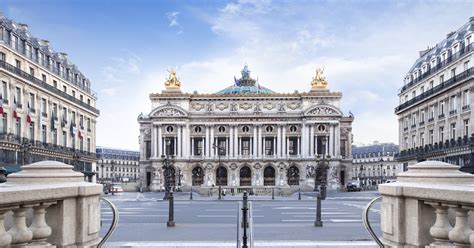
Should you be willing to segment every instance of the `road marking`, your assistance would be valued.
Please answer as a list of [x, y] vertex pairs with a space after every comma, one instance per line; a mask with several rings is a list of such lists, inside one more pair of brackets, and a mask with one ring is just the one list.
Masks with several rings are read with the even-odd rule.
[[[197, 215], [197, 217], [204, 218], [235, 218], [238, 216], [234, 215]], [[259, 215], [253, 215], [253, 218], [262, 218], [265, 216]]]
[[[343, 205], [348, 206], [355, 207], [360, 209], [365, 210], [365, 206], [361, 206], [356, 204], [348, 203], [343, 203]], [[380, 210], [372, 208], [369, 210], [372, 211], [372, 212], [380, 214]]]
[[[238, 210], [235, 209], [205, 209], [205, 211], [212, 212], [221, 212], [219, 211], [226, 212], [234, 212]], [[254, 210], [256, 209], [252, 210], [255, 212], [261, 211], [263, 210]]]
[[[254, 246], [257, 247], [313, 247], [311, 248], [320, 247], [377, 247], [376, 243], [372, 241], [310, 241], [300, 240], [284, 241], [286, 240], [277, 241], [273, 240], [263, 241], [255, 241]], [[174, 247], [172, 248], [181, 247], [235, 247], [235, 241], [163, 241], [159, 242], [155, 241], [154, 242], [140, 241], [130, 241], [126, 242], [108, 242], [107, 245], [113, 247]]]

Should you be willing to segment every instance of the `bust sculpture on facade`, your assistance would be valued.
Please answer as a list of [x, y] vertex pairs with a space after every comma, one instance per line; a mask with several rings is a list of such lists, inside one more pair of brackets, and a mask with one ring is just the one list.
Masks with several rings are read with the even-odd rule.
[[323, 76], [324, 70], [324, 68], [316, 68], [316, 75], [313, 77], [311, 85], [312, 86], [312, 90], [317, 90], [326, 89], [327, 83], [327, 81], [324, 75]]

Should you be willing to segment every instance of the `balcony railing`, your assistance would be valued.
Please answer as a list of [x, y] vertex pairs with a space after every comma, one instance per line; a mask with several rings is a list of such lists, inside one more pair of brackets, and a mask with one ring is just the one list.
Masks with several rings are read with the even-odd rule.
[[[0, 68], [2, 68], [19, 76], [33, 83], [41, 88], [46, 89], [66, 99], [71, 102], [72, 102], [93, 112], [93, 113], [100, 114], [99, 110], [83, 102], [52, 86], [35, 77], [8, 63], [0, 60]], [[21, 108], [21, 104], [17, 104], [17, 108]]]
[[408, 100], [407, 102], [403, 103], [395, 108], [395, 112], [398, 112], [415, 104], [416, 103], [420, 102], [438, 93], [455, 85], [460, 82], [464, 81], [467, 78], [469, 78], [473, 76], [474, 68], [470, 68], [460, 74], [455, 76], [444, 82], [428, 90], [412, 99]]
[[455, 108], [454, 110], [452, 110], [449, 112], [450, 116], [454, 115], [458, 112], [457, 111]]
[[444, 61], [439, 63], [433, 68], [431, 68], [419, 77], [415, 79], [411, 82], [407, 84], [402, 87], [401, 92], [402, 93], [409, 88], [415, 84], [432, 75], [451, 64], [456, 61], [463, 55], [468, 52], [472, 51], [474, 48], [474, 43], [469, 44], [469, 45], [450, 56]]
[[445, 118], [445, 114], [442, 114], [438, 115], [438, 120], [444, 119]]
[[425, 123], [426, 122], [422, 121], [419, 123], [419, 126], [423, 126]]
[[434, 117], [432, 117], [428, 119], [428, 121], [429, 123], [434, 121]]
[[398, 160], [402, 160], [412, 158], [423, 158], [428, 155], [434, 152], [442, 151], [448, 149], [455, 148], [466, 147], [474, 145], [474, 134], [470, 137], [466, 136], [462, 137], [458, 137], [458, 139], [453, 139], [447, 140], [443, 142], [437, 142], [433, 144], [426, 144], [428, 145], [408, 149], [400, 151], [400, 153], [396, 154], [395, 157]]
[[462, 107], [462, 109], [463, 111], [468, 110], [470, 110], [470, 105], [466, 105]]
[[425, 161], [408, 167], [408, 172], [398, 173], [397, 182], [379, 185], [379, 191], [382, 197], [381, 210], [381, 230], [383, 236], [381, 240], [385, 247], [474, 247], [474, 234], [471, 228], [474, 223], [474, 212], [470, 211], [474, 208], [474, 189], [472, 185], [474, 175], [467, 173], [460, 172], [458, 166], [436, 161]]
[[23, 171], [9, 175], [6, 183], [0, 185], [0, 234], [0, 247], [90, 247], [94, 247], [99, 243], [100, 219], [100, 195], [103, 187], [99, 184], [84, 182], [84, 174], [72, 170], [73, 166], [53, 161], [43, 161], [21, 167]]

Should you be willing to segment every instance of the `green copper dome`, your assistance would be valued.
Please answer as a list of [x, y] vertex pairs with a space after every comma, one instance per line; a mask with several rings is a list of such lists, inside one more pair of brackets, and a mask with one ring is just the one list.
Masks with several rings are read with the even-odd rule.
[[269, 89], [258, 84], [255, 79], [251, 78], [250, 75], [250, 70], [249, 70], [247, 65], [246, 65], [241, 72], [242, 77], [237, 80], [234, 76], [234, 85], [228, 87], [216, 93], [219, 94], [270, 94], [275, 93], [275, 92]]

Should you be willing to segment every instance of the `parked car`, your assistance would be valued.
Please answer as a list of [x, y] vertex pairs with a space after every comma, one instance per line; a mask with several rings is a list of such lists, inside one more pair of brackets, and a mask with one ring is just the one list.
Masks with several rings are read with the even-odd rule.
[[112, 185], [110, 188], [110, 192], [113, 193], [122, 193], [123, 191], [123, 190], [122, 186], [118, 185]]
[[348, 185], [347, 183], [346, 190], [349, 192], [361, 191], [361, 189], [358, 185], [350, 183]]

